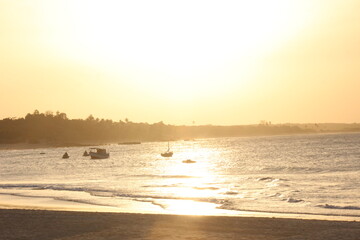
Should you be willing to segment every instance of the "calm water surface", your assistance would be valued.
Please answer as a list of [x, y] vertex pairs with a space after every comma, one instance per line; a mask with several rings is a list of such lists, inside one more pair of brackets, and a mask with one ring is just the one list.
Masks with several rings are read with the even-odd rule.
[[[191, 141], [177, 141], [170, 144], [174, 154], [172, 158], [163, 158], [159, 154], [167, 149], [167, 143], [158, 142], [135, 145], [111, 145], [105, 146], [110, 152], [110, 159], [92, 160], [81, 155], [87, 149], [83, 147], [18, 150], [0, 150], [0, 194], [14, 197], [43, 198], [61, 200], [71, 203], [85, 203], [91, 206], [109, 206], [124, 212], [145, 212], [187, 214], [236, 214], [242, 211], [320, 215], [325, 216], [348, 216], [355, 219], [360, 218], [360, 134], [326, 134], [322, 135], [309, 135], [233, 138], [202, 139]], [[70, 159], [61, 159], [62, 154], [66, 151], [70, 154]], [[188, 159], [197, 161], [189, 164], [181, 162]]]

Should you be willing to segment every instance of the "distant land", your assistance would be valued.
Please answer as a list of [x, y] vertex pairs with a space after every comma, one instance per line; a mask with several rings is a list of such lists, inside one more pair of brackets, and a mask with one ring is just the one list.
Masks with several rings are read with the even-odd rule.
[[116, 122], [115, 121], [95, 118], [91, 115], [86, 119], [69, 119], [65, 113], [48, 111], [43, 114], [36, 110], [32, 113], [28, 113], [24, 118], [7, 118], [0, 120], [0, 144], [4, 145], [17, 144], [23, 144], [45, 146], [70, 146], [95, 145], [111, 143], [130, 142], [161, 141], [166, 141], [187, 140], [199, 138], [233, 137], [252, 136], [286, 135], [295, 134], [327, 133], [346, 132], [360, 132], [360, 123], [347, 124], [343, 123], [319, 123], [297, 124], [292, 123], [280, 124], [273, 124], [267, 121], [261, 121], [259, 124], [226, 126], [207, 125], [185, 126], [171, 125], [160, 122], [151, 124], [147, 123], [138, 123], [132, 122], [127, 119]]

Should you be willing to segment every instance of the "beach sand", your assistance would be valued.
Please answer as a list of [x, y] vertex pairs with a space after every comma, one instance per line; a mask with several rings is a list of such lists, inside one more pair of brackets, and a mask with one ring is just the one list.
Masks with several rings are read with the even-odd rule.
[[8, 209], [0, 209], [0, 240], [15, 239], [30, 239], [43, 240], [47, 239], [68, 240], [78, 240], [101, 239], [107, 240], [146, 239], [187, 239], [191, 240], [208, 239], [240, 239], [268, 240], [281, 239], [302, 240], [311, 239], [318, 240], [322, 239], [331, 240], [360, 240], [360, 222], [327, 221], [271, 218], [237, 217], [205, 216], [191, 216], [169, 215], [110, 213], [69, 212], [63, 211], [30, 210]]

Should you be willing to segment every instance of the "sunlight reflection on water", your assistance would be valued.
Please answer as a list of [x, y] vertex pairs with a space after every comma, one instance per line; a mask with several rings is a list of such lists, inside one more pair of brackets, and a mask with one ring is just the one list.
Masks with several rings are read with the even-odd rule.
[[[168, 148], [165, 142], [153, 142], [136, 145], [109, 145], [105, 146], [110, 152], [110, 159], [92, 160], [81, 155], [86, 150], [82, 147], [18, 150], [8, 150], [0, 151], [0, 194], [14, 193], [28, 197], [43, 197], [72, 202], [82, 202], [96, 206], [107, 206], [116, 208], [120, 211], [172, 213], [215, 214], [228, 210], [288, 213], [300, 213], [346, 215], [360, 215], [358, 200], [360, 196], [360, 192], [354, 182], [359, 182], [360, 162], [360, 134], [335, 134], [329, 135], [278, 136], [268, 137], [203, 139], [192, 141], [171, 141], [171, 149], [175, 154], [170, 158], [163, 158], [159, 154]], [[66, 150], [70, 155], [70, 159], [65, 160], [60, 157]], [[191, 159], [194, 163], [183, 163]], [[40, 155], [39, 151], [47, 154]]]

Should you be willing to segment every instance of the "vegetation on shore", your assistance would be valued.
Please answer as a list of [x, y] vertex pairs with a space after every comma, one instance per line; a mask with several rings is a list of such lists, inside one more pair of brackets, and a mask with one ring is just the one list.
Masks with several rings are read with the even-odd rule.
[[162, 141], [199, 138], [216, 137], [260, 136], [272, 135], [295, 134], [325, 132], [349, 132], [360, 131], [360, 124], [271, 124], [271, 122], [263, 121], [256, 125], [217, 126], [211, 125], [185, 126], [170, 125], [160, 122], [151, 124], [147, 123], [138, 123], [132, 122], [127, 119], [116, 122], [115, 121], [95, 118], [91, 115], [86, 119], [69, 119], [65, 113], [48, 111], [43, 114], [36, 110], [32, 113], [28, 113], [24, 118], [6, 118], [0, 121], [0, 143], [4, 144], [15, 143], [32, 143], [67, 144], [97, 144], [114, 142], [135, 141]]

